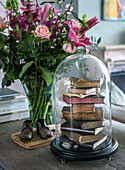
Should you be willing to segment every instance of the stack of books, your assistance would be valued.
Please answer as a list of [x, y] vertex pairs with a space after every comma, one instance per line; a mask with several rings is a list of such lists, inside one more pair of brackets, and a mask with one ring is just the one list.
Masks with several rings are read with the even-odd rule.
[[80, 143], [80, 144], [84, 144], [84, 146], [89, 147], [94, 150], [97, 147], [101, 144], [107, 139], [107, 135], [103, 133], [104, 123], [104, 112], [103, 107], [96, 107], [96, 104], [100, 103], [104, 103], [104, 97], [99, 94], [100, 88], [100, 81], [98, 80], [93, 80], [95, 81], [90, 80], [80, 79], [74, 77], [70, 77], [70, 80], [72, 88], [69, 89], [68, 93], [63, 93], [63, 100], [67, 103], [71, 105], [69, 106], [64, 106], [62, 110], [62, 118], [66, 120], [66, 122], [61, 125], [61, 129], [62, 133], [70, 139]]
[[24, 119], [29, 118], [29, 113], [28, 102], [26, 96], [22, 95], [18, 92], [14, 90], [7, 88], [3, 88], [5, 89], [0, 88], [0, 123], [16, 120]]

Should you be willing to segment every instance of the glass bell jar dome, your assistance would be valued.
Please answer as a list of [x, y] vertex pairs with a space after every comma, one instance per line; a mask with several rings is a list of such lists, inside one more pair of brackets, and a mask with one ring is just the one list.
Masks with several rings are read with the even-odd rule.
[[112, 117], [111, 112], [110, 89], [110, 77], [107, 69], [105, 65], [102, 61], [95, 57], [91, 55], [87, 54], [86, 55], [80, 54], [72, 55], [61, 62], [57, 68], [54, 76], [53, 85], [53, 113], [56, 129], [56, 138], [52, 141], [51, 145], [51, 149], [54, 154], [62, 158], [69, 160], [87, 160], [103, 158], [109, 157], [111, 155], [117, 150], [118, 146], [118, 142], [112, 138]]

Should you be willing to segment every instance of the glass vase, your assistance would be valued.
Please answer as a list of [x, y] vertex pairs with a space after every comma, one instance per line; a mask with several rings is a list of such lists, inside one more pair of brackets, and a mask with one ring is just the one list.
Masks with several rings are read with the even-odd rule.
[[36, 127], [36, 125], [35, 123], [37, 119], [45, 119], [47, 124], [51, 124], [53, 123], [52, 118], [52, 84], [50, 85], [49, 86], [43, 78], [42, 80], [42, 77], [33, 76], [29, 76], [26, 80], [26, 81], [22, 83], [29, 103], [29, 106], [30, 118], [33, 122], [33, 126]]

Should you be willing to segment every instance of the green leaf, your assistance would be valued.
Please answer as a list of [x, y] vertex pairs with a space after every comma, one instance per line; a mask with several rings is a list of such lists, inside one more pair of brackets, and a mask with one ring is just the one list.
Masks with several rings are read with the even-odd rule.
[[93, 36], [91, 36], [91, 40], [93, 43]]
[[34, 46], [33, 42], [31, 38], [28, 34], [24, 33], [22, 35], [22, 42], [24, 50], [28, 51], [33, 49], [34, 47]]
[[6, 8], [9, 9], [12, 7], [12, 2], [9, 0], [7, 0], [6, 3]]
[[96, 44], [96, 37], [94, 37], [94, 41]]
[[12, 77], [14, 80], [19, 79], [19, 74], [17, 70], [14, 70], [12, 73]]
[[14, 41], [12, 41], [9, 45], [10, 50], [13, 51], [17, 51], [17, 43]]
[[94, 44], [94, 48], [99, 52], [100, 51], [98, 45], [96, 44]]
[[7, 72], [6, 76], [6, 80], [12, 80], [12, 73], [11, 72]]
[[43, 79], [48, 83], [51, 84], [53, 79], [52, 78], [52, 73], [50, 71], [43, 67], [39, 66], [38, 68], [38, 72], [39, 70], [41, 74]]
[[6, 8], [9, 9], [15, 7], [13, 8], [18, 8], [19, 6], [19, 4], [17, 0], [7, 0], [6, 3]]
[[1, 39], [0, 37], [0, 49], [3, 48], [4, 44], [4, 43]]
[[5, 66], [2, 60], [0, 60], [0, 69], [3, 69]]
[[38, 58], [38, 60], [42, 60], [46, 59], [46, 60], [50, 61], [54, 60], [54, 57], [52, 55], [48, 54], [41, 54]]
[[4, 42], [6, 42], [7, 38], [7, 36], [3, 34], [1, 34], [1, 37]]
[[2, 34], [0, 34], [0, 49], [3, 48], [4, 44], [4, 40], [3, 39]]
[[32, 58], [35, 58], [39, 56], [39, 53], [33, 53], [35, 54], [30, 54], [31, 59]]
[[2, 88], [4, 88], [7, 84], [7, 79], [6, 81], [5, 76], [2, 80]]
[[97, 41], [97, 45], [99, 45], [101, 41], [101, 37], [99, 37], [99, 39]]
[[27, 63], [23, 66], [22, 70], [19, 75], [19, 78], [23, 78], [22, 77], [25, 73], [31, 66], [34, 62], [35, 61], [31, 61]]

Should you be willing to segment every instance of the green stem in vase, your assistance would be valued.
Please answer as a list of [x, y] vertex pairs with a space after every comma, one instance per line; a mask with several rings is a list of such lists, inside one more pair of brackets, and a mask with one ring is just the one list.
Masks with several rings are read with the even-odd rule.
[[[34, 97], [33, 104], [33, 108], [34, 108], [36, 104], [37, 90], [37, 77], [38, 79], [37, 74], [37, 59], [35, 57], [35, 59], [36, 72], [35, 75], [36, 73], [35, 80], [35, 84], [34, 95], [33, 93]], [[33, 85], [32, 87], [34, 88]], [[32, 110], [31, 109], [31, 111], [32, 111]]]
[[[42, 80], [42, 81], [39, 93], [38, 92], [39, 96], [38, 94], [38, 100], [34, 101], [38, 104], [36, 104], [35, 112], [33, 116], [33, 121], [35, 121], [35, 120], [38, 116], [38, 112], [37, 112], [39, 107], [40, 107], [42, 95], [43, 87], [44, 80]], [[36, 95], [35, 94], [35, 96], [36, 96]]]
[[36, 103], [37, 91], [37, 76], [35, 76], [35, 88], [33, 93], [35, 94], [33, 94], [34, 98], [32, 108], [31, 112], [34, 108]]
[[44, 94], [42, 97], [42, 100], [38, 111], [37, 118], [40, 117], [41, 118], [42, 117], [42, 113], [43, 109], [42, 110], [44, 99]]
[[45, 95], [45, 97], [44, 110], [42, 116], [43, 120], [44, 118], [45, 120], [46, 116], [50, 102], [51, 101], [47, 101], [47, 97], [49, 96]]

